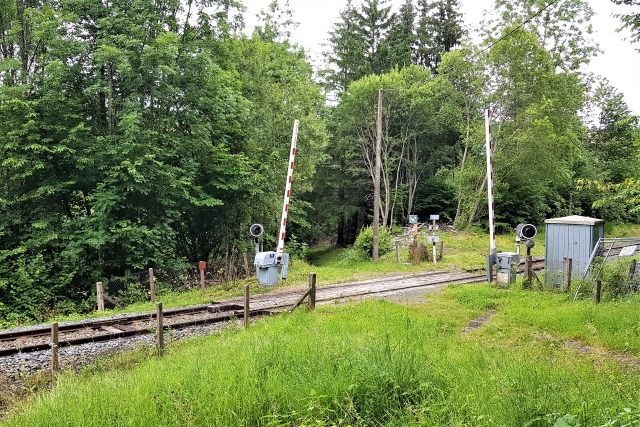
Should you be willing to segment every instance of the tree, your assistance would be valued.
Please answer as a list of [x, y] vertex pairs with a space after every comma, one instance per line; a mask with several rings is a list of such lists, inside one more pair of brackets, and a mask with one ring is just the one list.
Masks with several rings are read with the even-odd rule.
[[[631, 42], [634, 43], [640, 41], [640, 14], [636, 13], [628, 13], [624, 14], [619, 14], [613, 15], [621, 20], [623, 28], [628, 28], [631, 32]], [[610, 0], [614, 3], [618, 5], [640, 6], [640, 1], [636, 0]]]
[[582, 105], [584, 89], [577, 74], [557, 71], [551, 55], [538, 44], [536, 35], [521, 28], [506, 28], [503, 34], [510, 34], [508, 43], [501, 42], [493, 46], [489, 54], [490, 65], [489, 74], [495, 77], [491, 86], [494, 123], [493, 132], [495, 185], [497, 186], [496, 207], [497, 216], [507, 223], [532, 221], [541, 222], [548, 212], [556, 209], [568, 199], [561, 193], [573, 187], [573, 161], [582, 148], [579, 137], [584, 130], [578, 112]]
[[[0, 120], [0, 159], [2, 163], [0, 195], [0, 316], [19, 311], [26, 317], [37, 317], [44, 307], [63, 311], [86, 308], [91, 283], [132, 270], [178, 262], [200, 260], [243, 242], [244, 227], [273, 199], [274, 172], [286, 164], [293, 118], [303, 121], [300, 144], [310, 157], [301, 156], [296, 168], [299, 189], [308, 188], [324, 139], [324, 130], [316, 112], [322, 101], [318, 88], [311, 80], [311, 69], [300, 52], [288, 44], [264, 40], [248, 43], [234, 39], [237, 26], [230, 18], [231, 4], [225, 0], [199, 3], [143, 0], [128, 1], [69, 0], [63, 3], [17, 3], [15, 8], [2, 8], [1, 15]], [[253, 61], [254, 69], [240, 77]]]
[[457, 0], [418, 0], [419, 20], [417, 31], [417, 44], [414, 56], [414, 62], [430, 69], [435, 73], [438, 68], [443, 54], [450, 51], [460, 43], [464, 33], [462, 27], [462, 14], [458, 12], [460, 7]]
[[400, 70], [394, 70], [379, 76], [368, 76], [350, 85], [335, 113], [337, 125], [336, 136], [342, 147], [352, 147], [350, 156], [361, 170], [359, 182], [365, 182], [370, 196], [373, 179], [378, 88], [384, 87], [381, 192], [381, 214], [383, 226], [390, 226], [399, 219], [406, 221], [408, 214], [415, 212], [417, 192], [426, 184], [424, 178], [433, 178], [441, 167], [450, 166], [455, 157], [453, 147], [460, 136], [456, 127], [462, 112], [451, 101], [453, 88], [445, 79], [430, 80], [431, 72], [419, 67], [413, 66]]
[[260, 40], [274, 42], [282, 42], [289, 39], [291, 35], [290, 27], [295, 28], [298, 24], [294, 22], [292, 18], [293, 13], [292, 9], [288, 9], [288, 1], [286, 1], [285, 9], [281, 10], [278, 0], [273, 0], [268, 6], [266, 11], [262, 9], [257, 16], [261, 19], [261, 25], [257, 25], [254, 30], [254, 33]]
[[402, 68], [408, 66], [412, 63], [413, 48], [416, 42], [416, 37], [414, 29], [416, 18], [416, 11], [411, 0], [406, 0], [401, 7], [398, 14], [394, 15], [394, 19], [390, 27], [389, 32], [384, 42], [385, 46], [384, 51], [388, 57], [383, 61], [391, 68], [395, 67]]
[[329, 74], [330, 89], [340, 92], [346, 89], [349, 83], [371, 74], [377, 74], [388, 71], [391, 67], [387, 61], [389, 57], [385, 40], [394, 18], [390, 6], [384, 7], [388, 0], [368, 0], [359, 8], [354, 7], [351, 0], [349, 0], [346, 7], [340, 13], [340, 21], [334, 25], [333, 31], [330, 32], [329, 44], [331, 50], [325, 54], [327, 61], [335, 67]]
[[594, 13], [588, 2], [584, 0], [561, 0], [553, 2], [549, 2], [542, 0], [496, 0], [496, 12], [499, 17], [491, 31], [495, 34], [506, 26], [524, 25], [527, 30], [535, 34], [539, 45], [550, 54], [553, 66], [563, 71], [578, 71], [582, 65], [588, 63], [591, 57], [595, 56], [599, 51], [599, 47], [590, 36], [593, 32], [590, 20]]
[[639, 150], [637, 143], [638, 139], [638, 117], [632, 115], [621, 93], [611, 86], [605, 79], [600, 81], [593, 95], [593, 101], [596, 105], [598, 110], [598, 121], [590, 128], [588, 149], [595, 155], [597, 162], [597, 169], [602, 173], [601, 177], [606, 182], [621, 182], [628, 178], [637, 177], [640, 172], [637, 165]]
[[245, 138], [242, 150], [250, 157], [254, 166], [254, 174], [260, 179], [251, 200], [244, 200], [243, 209], [233, 211], [236, 216], [241, 214], [254, 222], [260, 222], [266, 227], [266, 234], [276, 237], [279, 230], [283, 191], [287, 173], [292, 131], [294, 120], [300, 120], [293, 186], [288, 229], [299, 234], [309, 226], [307, 217], [310, 207], [305, 201], [305, 195], [313, 190], [316, 166], [323, 158], [326, 141], [325, 121], [318, 116], [324, 107], [324, 98], [321, 94], [319, 85], [313, 82], [313, 69], [306, 60], [302, 49], [292, 46], [286, 40], [279, 43], [254, 38], [238, 38], [233, 42], [234, 62], [240, 76], [242, 94], [251, 104], [245, 120]]
[[360, 69], [358, 64], [364, 64], [364, 41], [361, 36], [356, 30], [356, 10], [352, 3], [352, 0], [348, 0], [346, 6], [340, 13], [340, 21], [334, 24], [333, 29], [329, 34], [330, 52], [325, 52], [325, 56], [328, 62], [333, 65], [336, 69], [331, 71], [328, 78], [330, 89], [341, 92], [347, 87], [349, 83], [356, 80], [362, 76]]
[[[463, 203], [467, 204], [466, 212], [470, 213], [469, 206], [477, 206], [482, 199], [478, 191], [484, 181], [485, 173], [485, 159], [478, 155], [483, 152], [484, 140], [483, 107], [486, 103], [483, 94], [485, 80], [483, 72], [483, 64], [485, 60], [473, 46], [463, 48], [447, 53], [443, 56], [439, 71], [453, 86], [464, 109], [464, 119], [460, 126], [460, 132], [463, 137], [458, 170], [451, 172], [450, 177], [451, 185], [457, 188], [457, 198], [454, 222], [458, 227], [463, 221]], [[472, 220], [474, 215], [470, 215], [466, 220]]]
[[581, 164], [578, 196], [581, 210], [592, 212], [594, 216], [610, 221], [630, 222], [639, 220], [636, 204], [638, 191], [637, 180], [640, 175], [638, 164], [640, 149], [640, 136], [637, 116], [632, 115], [621, 93], [611, 86], [606, 79], [602, 78], [596, 81], [589, 96], [590, 114], [590, 128], [585, 137], [585, 146], [589, 161]]

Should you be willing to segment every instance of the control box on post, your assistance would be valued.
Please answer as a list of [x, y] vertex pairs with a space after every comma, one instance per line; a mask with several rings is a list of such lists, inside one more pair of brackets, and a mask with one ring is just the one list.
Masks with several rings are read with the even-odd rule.
[[274, 285], [278, 284], [278, 270], [277, 253], [273, 250], [268, 252], [260, 252], [255, 255], [254, 265], [255, 265], [259, 282], [262, 285]]
[[520, 255], [514, 252], [503, 252], [497, 254], [496, 261], [497, 269], [496, 282], [500, 285], [508, 286], [515, 283], [517, 271], [520, 261]]

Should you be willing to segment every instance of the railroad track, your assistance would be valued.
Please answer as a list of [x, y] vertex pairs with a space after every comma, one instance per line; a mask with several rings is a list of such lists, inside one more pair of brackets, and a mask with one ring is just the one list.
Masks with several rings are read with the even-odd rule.
[[[116, 318], [107, 318], [59, 325], [59, 347], [66, 347], [123, 338], [152, 333], [157, 324], [156, 312], [121, 316]], [[213, 308], [209, 305], [194, 306], [186, 308], [168, 309], [163, 312], [163, 319], [164, 329], [180, 329], [194, 326], [225, 322], [244, 315], [243, 306], [232, 304], [224, 304]], [[21, 330], [0, 332], [0, 357], [21, 353], [26, 353], [50, 349], [50, 341], [51, 327], [47, 326]], [[271, 313], [267, 311], [253, 309], [250, 314], [255, 317]]]
[[[449, 272], [438, 271], [406, 275], [400, 275], [317, 287], [316, 293], [316, 303], [321, 304], [339, 300], [389, 294], [411, 290], [418, 291], [454, 283], [466, 284], [486, 282], [486, 275], [464, 272]], [[156, 312], [149, 312], [59, 325], [59, 347], [65, 347], [100, 342], [152, 333], [156, 326]], [[210, 304], [163, 310], [163, 328], [175, 330], [200, 325], [227, 322], [244, 316], [243, 298], [235, 298]], [[19, 330], [0, 331], [0, 357], [50, 349], [51, 343], [50, 336], [52, 327], [46, 326]], [[301, 289], [288, 289], [253, 295], [250, 301], [250, 317], [256, 317], [270, 314], [292, 306], [291, 302], [301, 295]], [[539, 266], [534, 261], [534, 269]]]

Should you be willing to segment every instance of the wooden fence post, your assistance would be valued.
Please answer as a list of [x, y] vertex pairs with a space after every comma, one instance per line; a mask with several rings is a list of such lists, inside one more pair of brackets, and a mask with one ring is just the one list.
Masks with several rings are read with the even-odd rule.
[[247, 283], [244, 287], [244, 325], [245, 329], [248, 328], [250, 321], [250, 317], [249, 313], [250, 309], [249, 302], [250, 304], [250, 293], [249, 286]]
[[400, 263], [400, 244], [401, 243], [397, 242], [395, 244], [396, 255], [396, 259], [397, 263]]
[[200, 277], [201, 292], [201, 296], [204, 300], [205, 296], [205, 276], [206, 262], [204, 261], [200, 261], [199, 263]]
[[442, 260], [443, 258], [444, 246], [443, 248], [444, 241], [442, 240], [440, 240], [440, 249], [439, 260]]
[[572, 258], [568, 258], [567, 275], [567, 279], [566, 292], [570, 292], [571, 288], [572, 274]]
[[52, 360], [51, 368], [52, 370], [52, 376], [56, 376], [59, 370], [59, 353], [58, 351], [59, 347], [58, 326], [58, 322], [52, 324], [51, 329], [51, 338]]
[[594, 302], [596, 303], [600, 303], [601, 295], [601, 282], [600, 280], [596, 280], [595, 286], [594, 289]]
[[631, 263], [629, 272], [628, 279], [629, 285], [634, 279], [637, 266], [637, 262], [636, 259], [633, 259]]
[[414, 238], [413, 257], [412, 264], [415, 265], [420, 265], [420, 258], [421, 256], [419, 246], [418, 236], [419, 232], [418, 228], [418, 224], [414, 224], [413, 226]]
[[104, 303], [104, 293], [103, 284], [102, 282], [98, 282], [96, 283], [97, 295], [97, 310], [99, 311], [103, 311], [105, 310]]
[[310, 287], [308, 305], [309, 309], [313, 310], [315, 309], [316, 301], [316, 273], [312, 272], [309, 275], [309, 285]]
[[155, 304], [155, 280], [153, 270], [153, 268], [149, 268], [149, 274], [150, 290], [150, 294], [151, 302]]
[[249, 268], [248, 260], [248, 256], [247, 253], [244, 253], [243, 255], [245, 272], [246, 274], [246, 278], [251, 277], [250, 274], [251, 274]]
[[163, 355], [164, 344], [163, 325], [163, 315], [162, 302], [158, 302], [156, 305], [156, 313], [157, 323], [156, 327], [157, 329], [156, 334], [156, 338], [158, 351], [158, 355], [161, 356]]

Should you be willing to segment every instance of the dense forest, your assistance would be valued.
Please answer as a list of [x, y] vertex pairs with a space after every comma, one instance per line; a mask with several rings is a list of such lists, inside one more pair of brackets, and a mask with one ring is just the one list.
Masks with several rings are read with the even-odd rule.
[[[304, 50], [289, 37], [295, 15], [274, 0], [252, 32], [245, 28], [242, 3], [232, 0], [0, 0], [0, 316], [36, 317], [48, 308], [61, 312], [87, 309], [87, 296], [97, 280], [155, 266], [168, 266], [209, 259], [231, 251], [251, 251], [248, 227], [258, 221], [266, 227], [265, 247], [275, 246], [294, 119], [301, 120], [286, 245], [291, 250], [319, 243], [350, 245], [372, 217], [376, 123], [379, 88], [383, 90], [381, 221], [385, 227], [405, 224], [410, 213], [424, 218], [435, 212], [460, 229], [486, 223], [486, 169], [483, 110], [492, 110], [497, 223], [505, 230], [522, 221], [539, 224], [548, 217], [579, 214], [623, 222], [639, 222], [640, 183], [638, 118], [631, 114], [620, 93], [604, 78], [581, 70], [600, 51], [591, 34], [592, 9], [584, 0], [495, 0], [495, 12], [478, 44], [466, 35], [458, 0], [407, 0], [396, 10], [385, 0], [346, 1], [327, 39], [324, 67], [314, 70]], [[621, 21], [638, 39], [638, 15], [623, 15]], [[639, 5], [635, 0], [614, 0], [619, 4]]]

